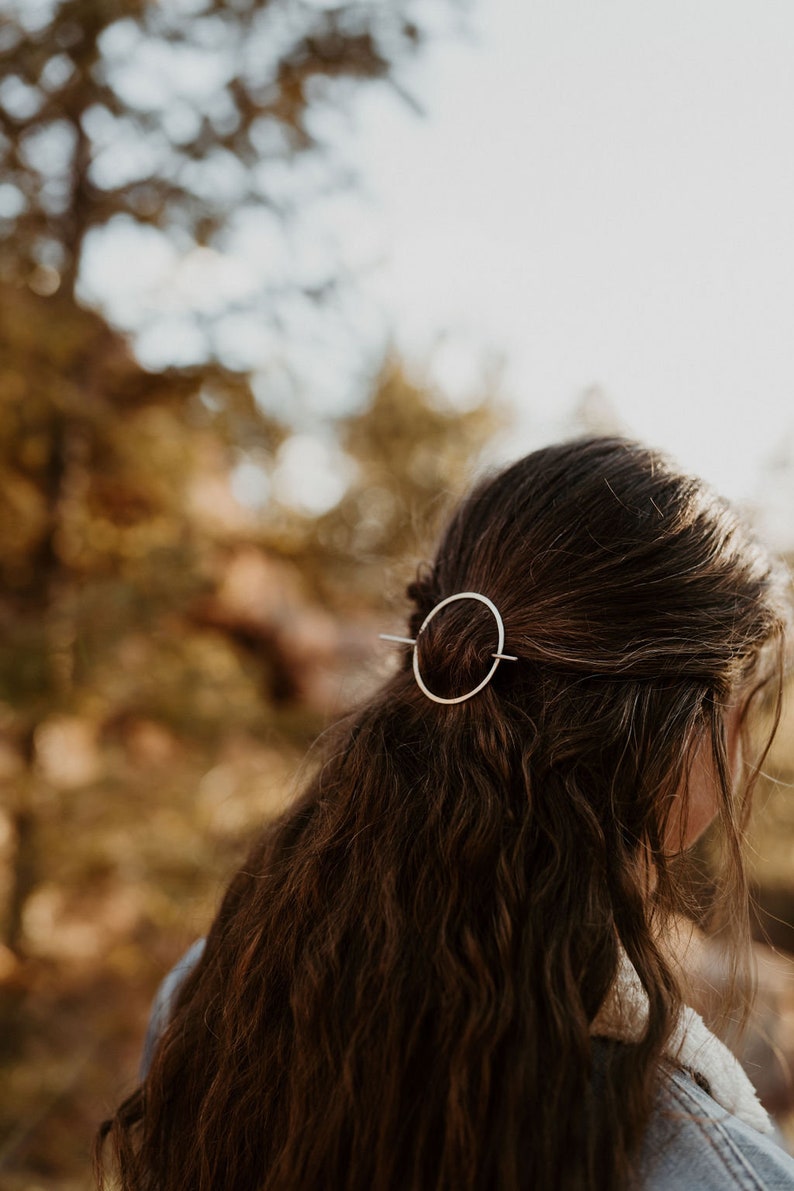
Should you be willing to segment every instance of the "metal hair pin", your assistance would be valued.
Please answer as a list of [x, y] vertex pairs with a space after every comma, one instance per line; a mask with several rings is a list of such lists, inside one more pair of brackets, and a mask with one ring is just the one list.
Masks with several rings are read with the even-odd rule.
[[[413, 647], [413, 670], [416, 681], [423, 693], [431, 700], [441, 704], [456, 704], [467, 700], [481, 691], [493, 678], [500, 661], [519, 661], [518, 657], [504, 653], [505, 635], [504, 623], [496, 606], [488, 597], [476, 592], [464, 592], [451, 595], [440, 601], [430, 612], [422, 623], [415, 639], [383, 633], [379, 634], [380, 638], [387, 641], [410, 645]], [[498, 632], [498, 649], [491, 656], [496, 660], [486, 676], [475, 688], [463, 695], [453, 698], [444, 698], [433, 693], [425, 684], [419, 668], [417, 645], [418, 638], [436, 614], [448, 604], [465, 599], [473, 599], [486, 605], [496, 620]]]

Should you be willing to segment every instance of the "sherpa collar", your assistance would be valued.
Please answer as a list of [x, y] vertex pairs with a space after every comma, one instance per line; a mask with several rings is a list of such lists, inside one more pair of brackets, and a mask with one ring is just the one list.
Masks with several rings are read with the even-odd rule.
[[[699, 1014], [691, 1007], [684, 1007], [664, 1052], [670, 1059], [704, 1079], [714, 1100], [729, 1112], [760, 1132], [773, 1133], [773, 1125], [750, 1080], [733, 1054], [708, 1028]], [[591, 1026], [591, 1034], [620, 1041], [633, 1042], [641, 1039], [648, 1019], [648, 999], [637, 973], [627, 956], [622, 952], [616, 981]]]

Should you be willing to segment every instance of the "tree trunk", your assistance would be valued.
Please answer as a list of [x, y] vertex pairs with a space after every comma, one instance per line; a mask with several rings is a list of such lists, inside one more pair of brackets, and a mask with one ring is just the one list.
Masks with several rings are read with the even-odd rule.
[[35, 841], [36, 831], [35, 815], [29, 806], [16, 807], [11, 817], [15, 837], [11, 869], [11, 877], [7, 913], [3, 931], [3, 943], [18, 956], [22, 956], [24, 950], [23, 911], [29, 897], [37, 882], [37, 861]]

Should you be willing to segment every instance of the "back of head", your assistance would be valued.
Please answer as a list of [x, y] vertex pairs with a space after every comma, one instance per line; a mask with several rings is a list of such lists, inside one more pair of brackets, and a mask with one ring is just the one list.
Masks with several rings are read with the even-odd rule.
[[[618, 1187], [625, 1181], [651, 1105], [660, 1059], [680, 1004], [679, 986], [660, 939], [665, 913], [676, 908], [675, 864], [693, 757], [705, 744], [713, 763], [715, 795], [728, 842], [733, 895], [744, 896], [739, 847], [745, 784], [733, 781], [725, 733], [725, 710], [739, 698], [746, 704], [766, 646], [782, 637], [786, 614], [779, 574], [725, 503], [651, 451], [620, 439], [594, 439], [541, 449], [481, 484], [456, 511], [432, 563], [409, 588], [417, 665], [428, 690], [450, 701], [477, 687], [493, 665], [498, 623], [480, 600], [457, 599], [424, 621], [447, 596], [476, 591], [493, 601], [505, 626], [504, 660], [477, 695], [448, 705], [429, 699], [415, 680], [412, 651], [375, 697], [344, 725], [329, 757], [298, 803], [262, 839], [231, 886], [146, 1082], [109, 1125], [128, 1188], [473, 1188]], [[594, 1092], [590, 1026], [616, 974], [621, 949], [628, 954], [649, 997], [649, 1025], [641, 1041], [614, 1050]]]

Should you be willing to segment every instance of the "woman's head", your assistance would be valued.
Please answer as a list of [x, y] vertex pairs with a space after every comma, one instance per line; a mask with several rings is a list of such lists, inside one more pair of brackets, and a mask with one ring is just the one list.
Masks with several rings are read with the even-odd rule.
[[[620, 439], [596, 439], [539, 450], [481, 484], [455, 513], [435, 557], [408, 590], [415, 607], [408, 624], [425, 684], [441, 697], [454, 698], [476, 687], [491, 667], [498, 636], [493, 614], [478, 600], [454, 600], [418, 632], [430, 612], [448, 596], [475, 590], [493, 601], [504, 621], [506, 655], [488, 684], [471, 699], [445, 706], [429, 699], [415, 682], [411, 654], [371, 700], [342, 726], [333, 749], [297, 804], [262, 839], [231, 886], [143, 1089], [130, 1098], [110, 1127], [130, 1188], [289, 1187], [615, 1187], [622, 1184], [649, 1111], [660, 1059], [680, 1002], [678, 983], [658, 934], [665, 911], [676, 908], [674, 855], [716, 807], [725, 825], [734, 894], [742, 892], [740, 841], [744, 805], [736, 742], [769, 645], [781, 639], [786, 615], [779, 575], [727, 506], [653, 452]], [[593, 1096], [590, 1026], [614, 978], [622, 947], [649, 995], [649, 1023], [644, 1039], [611, 1053]]]
[[[733, 806], [730, 751], [736, 756], [747, 701], [759, 679], [768, 678], [775, 663], [760, 664], [771, 643], [781, 641], [787, 613], [781, 574], [729, 506], [698, 480], [680, 473], [657, 453], [621, 439], [591, 439], [537, 451], [481, 484], [457, 510], [432, 563], [408, 590], [417, 607], [410, 621], [413, 636], [433, 606], [455, 592], [478, 590], [496, 603], [506, 627], [506, 653], [519, 656], [518, 665], [501, 664], [491, 686], [464, 709], [422, 708], [438, 724], [507, 716], [517, 723], [526, 715], [529, 727], [522, 735], [523, 761], [532, 761], [536, 787], [544, 786], [541, 776], [582, 775], [595, 800], [607, 800], [614, 826], [621, 826], [626, 845], [643, 842], [657, 855], [675, 837], [691, 843], [692, 831], [681, 805], [694, 787], [700, 792], [694, 820], [705, 816], [704, 776], [710, 771], [723, 803]], [[433, 691], [452, 697], [477, 685], [490, 666], [497, 633], [492, 615], [478, 603], [461, 600], [436, 615], [416, 646], [422, 673]], [[422, 706], [406, 667], [403, 697]], [[698, 781], [687, 780], [692, 765]]]

